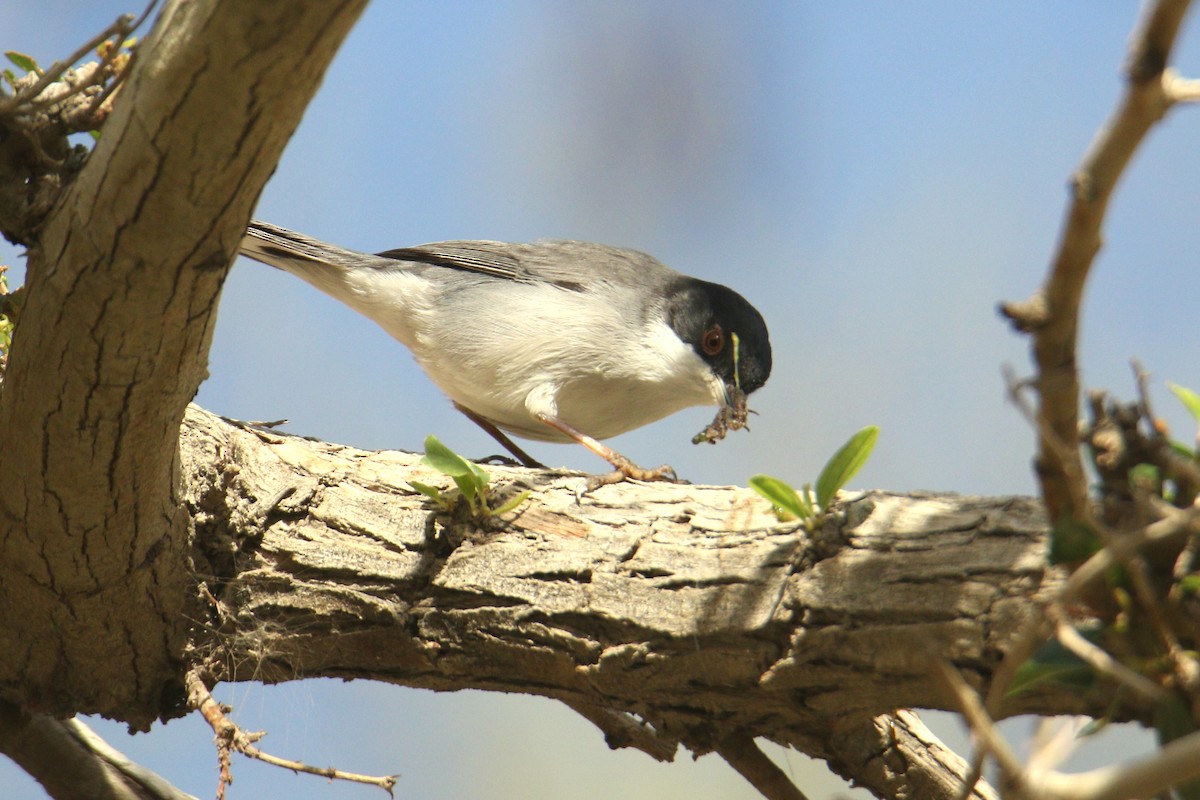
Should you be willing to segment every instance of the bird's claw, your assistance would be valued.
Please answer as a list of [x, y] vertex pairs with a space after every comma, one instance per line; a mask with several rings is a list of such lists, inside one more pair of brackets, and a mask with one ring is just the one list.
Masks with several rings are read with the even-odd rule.
[[627, 459], [622, 459], [614, 463], [615, 469], [611, 472], [600, 475], [591, 476], [588, 480], [587, 491], [590, 492], [603, 486], [621, 482], [629, 479], [643, 481], [663, 481], [678, 482], [678, 478], [674, 469], [668, 465], [664, 465], [651, 469], [642, 468]]

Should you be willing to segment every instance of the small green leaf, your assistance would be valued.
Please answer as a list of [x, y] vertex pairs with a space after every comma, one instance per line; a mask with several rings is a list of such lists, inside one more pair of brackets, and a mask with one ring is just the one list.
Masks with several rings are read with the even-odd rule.
[[33, 58], [26, 54], [15, 51], [6, 51], [5, 54], [9, 61], [19, 68], [28, 73], [33, 72], [41, 75], [42, 71]]
[[482, 495], [486, 493], [486, 489], [490, 481], [490, 475], [477, 464], [469, 461], [467, 463], [470, 469], [472, 480], [479, 494]]
[[465, 459], [440, 442], [435, 436], [429, 435], [425, 441], [425, 455], [420, 462], [451, 477], [469, 476], [473, 474], [471, 464]]
[[1186, 595], [1196, 594], [1200, 589], [1200, 574], [1189, 574], [1181, 579], [1179, 583], [1180, 591]]
[[417, 481], [409, 481], [408, 485], [419, 493], [432, 499], [440, 503], [444, 500], [441, 491], [434, 487]]
[[760, 474], [749, 478], [749, 486], [766, 499], [775, 507], [784, 510], [800, 520], [807, 520], [813, 518], [813, 510], [790, 485], [776, 478], [766, 475]]
[[1077, 733], [1076, 738], [1081, 739], [1095, 735], [1103, 731], [1108, 727], [1110, 721], [1107, 717], [1093, 718], [1085, 724]]
[[474, 507], [478, 494], [478, 490], [471, 474], [465, 475], [455, 475], [451, 476], [463, 497]]
[[[1013, 696], [1041, 683], [1052, 682], [1062, 686], [1083, 689], [1090, 688], [1094, 683], [1096, 676], [1092, 668], [1064, 646], [1056, 639], [1051, 639], [1046, 643], [1026, 661], [1018, 667], [1008, 689], [1007, 694]], [[1080, 629], [1080, 634], [1095, 644], [1100, 635], [1099, 628]]]
[[825, 466], [818, 478], [816, 486], [816, 497], [818, 505], [823, 509], [827, 507], [838, 491], [848, 483], [867, 461], [877, 441], [879, 432], [878, 426], [867, 426], [856, 433], [838, 450]]
[[1200, 423], [1200, 395], [1191, 390], [1173, 383], [1167, 383], [1170, 389], [1182, 403], [1196, 421]]
[[1155, 465], [1147, 463], [1141, 463], [1129, 468], [1128, 475], [1131, 486], [1142, 488], [1157, 494], [1160, 486], [1161, 476], [1159, 469]]
[[497, 508], [491, 510], [491, 516], [497, 516], [502, 515], [516, 509], [520, 505], [533, 493], [530, 491], [524, 491], [511, 498]]

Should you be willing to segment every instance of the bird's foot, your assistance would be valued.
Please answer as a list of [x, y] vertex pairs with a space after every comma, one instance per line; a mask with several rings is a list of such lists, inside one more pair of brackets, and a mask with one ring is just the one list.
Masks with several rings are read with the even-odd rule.
[[619, 456], [611, 462], [615, 468], [612, 472], [593, 476], [588, 479], [587, 491], [590, 492], [603, 486], [624, 481], [629, 479], [643, 481], [663, 481], [678, 482], [678, 478], [674, 469], [668, 465], [664, 465], [651, 469], [642, 468], [623, 456]]

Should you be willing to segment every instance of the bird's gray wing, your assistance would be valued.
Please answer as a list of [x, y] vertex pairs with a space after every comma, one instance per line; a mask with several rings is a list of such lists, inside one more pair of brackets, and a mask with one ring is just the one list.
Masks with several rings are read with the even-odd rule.
[[449, 241], [385, 251], [376, 255], [401, 261], [422, 263], [475, 272], [516, 281], [549, 283], [572, 291], [582, 291], [591, 283], [599, 281], [617, 285], [655, 287], [663, 285], [678, 277], [676, 273], [646, 254], [632, 250], [573, 240], [544, 240], [531, 243], [514, 244], [490, 241]]
[[252, 220], [241, 245], [242, 254], [276, 267], [299, 273], [309, 272], [319, 265], [341, 269], [364, 268], [389, 269], [405, 264], [425, 265], [459, 270], [502, 279], [533, 283], [549, 283], [568, 290], [582, 291], [595, 282], [657, 289], [680, 276], [651, 257], [638, 251], [573, 240], [548, 240], [518, 244], [490, 241], [446, 241], [384, 251], [374, 255], [344, 248], [260, 220]]

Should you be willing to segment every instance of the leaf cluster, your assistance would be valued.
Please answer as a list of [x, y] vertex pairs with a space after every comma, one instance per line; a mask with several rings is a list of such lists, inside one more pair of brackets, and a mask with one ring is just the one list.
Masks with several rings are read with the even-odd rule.
[[777, 517], [782, 521], [801, 520], [810, 531], [823, 521], [836, 494], [859, 472], [869, 458], [877, 442], [879, 431], [878, 426], [868, 426], [855, 433], [828, 461], [817, 478], [815, 492], [811, 484], [805, 484], [800, 492], [778, 478], [761, 474], [753, 476], [749, 482], [750, 487], [771, 502]]
[[530, 491], [521, 492], [493, 507], [496, 498], [490, 475], [477, 464], [459, 455], [442, 443], [432, 434], [425, 439], [425, 454], [420, 462], [451, 478], [458, 492], [445, 491], [418, 481], [410, 481], [409, 485], [415, 490], [432, 500], [442, 511], [451, 512], [461, 505], [476, 519], [483, 521], [505, 514], [515, 509], [531, 495]]

